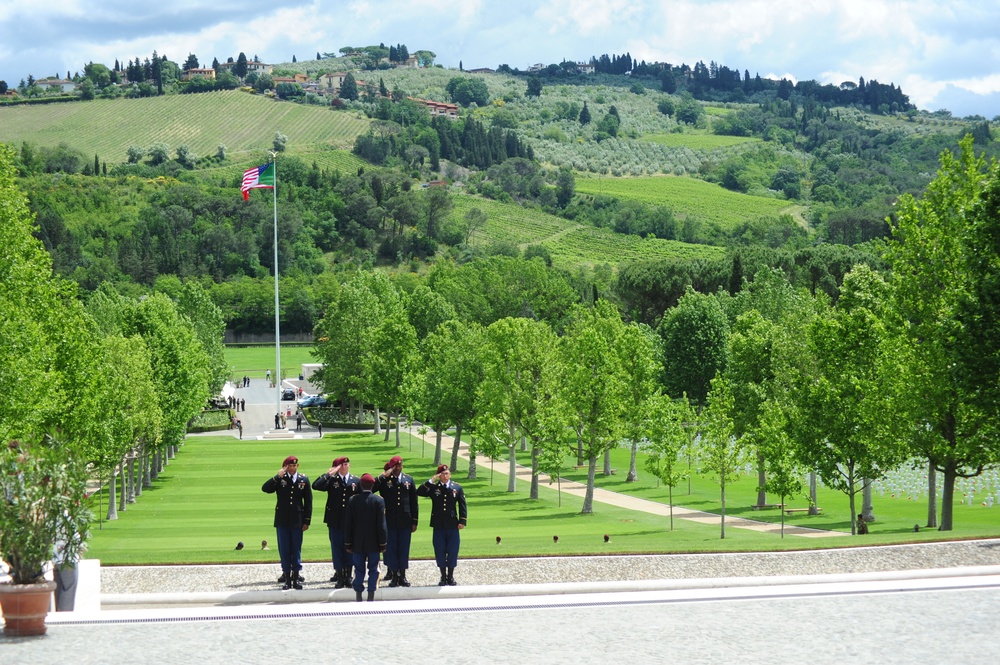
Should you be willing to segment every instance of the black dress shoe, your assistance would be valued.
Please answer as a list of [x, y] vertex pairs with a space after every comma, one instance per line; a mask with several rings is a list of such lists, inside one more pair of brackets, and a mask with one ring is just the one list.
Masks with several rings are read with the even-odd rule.
[[361, 591], [356, 591], [356, 598], [357, 602], [362, 602], [363, 600], [363, 592]]
[[292, 588], [291, 582], [285, 581], [283, 585], [282, 586], [282, 591], [286, 591]]
[[277, 580], [278, 584], [283, 583], [287, 581], [287, 577], [283, 572], [280, 577]]

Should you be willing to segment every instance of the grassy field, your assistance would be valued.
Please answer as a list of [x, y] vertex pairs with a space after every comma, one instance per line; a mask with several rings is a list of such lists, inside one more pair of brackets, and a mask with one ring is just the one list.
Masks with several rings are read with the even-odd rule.
[[[246, 375], [252, 378], [264, 378], [267, 370], [275, 367], [275, 350], [273, 345], [267, 346], [238, 347], [228, 346], [225, 352], [227, 362], [232, 369], [233, 376], [238, 378]], [[297, 376], [301, 369], [301, 364], [318, 362], [312, 353], [314, 347], [301, 345], [289, 346], [283, 344], [281, 350], [281, 361], [285, 377]]]
[[576, 189], [578, 193], [596, 195], [602, 194], [619, 198], [636, 200], [647, 204], [668, 206], [680, 217], [692, 216], [702, 221], [716, 223], [723, 229], [730, 229], [745, 221], [765, 216], [776, 216], [792, 208], [788, 201], [752, 196], [727, 190], [718, 185], [687, 177], [655, 176], [631, 178], [577, 178]]
[[643, 258], [677, 257], [694, 258], [715, 256], [724, 252], [722, 248], [620, 234], [604, 229], [583, 225], [540, 211], [477, 197], [458, 195], [454, 197], [453, 219], [460, 222], [469, 209], [478, 208], [487, 214], [487, 225], [472, 238], [472, 245], [488, 245], [502, 241], [516, 243], [521, 250], [531, 244], [541, 244], [549, 249], [554, 265], [565, 268], [583, 265], [607, 264], [615, 266], [622, 261]]
[[686, 259], [711, 258], [725, 254], [724, 248], [705, 245], [690, 244], [676, 241], [619, 234], [609, 230], [588, 226], [580, 226], [558, 237], [540, 243], [549, 249], [555, 266], [567, 268], [583, 265], [609, 264], [615, 266], [626, 260], [674, 257]]
[[[339, 434], [292, 442], [235, 440], [230, 437], [189, 437], [176, 458], [132, 506], [114, 522], [94, 523], [88, 555], [107, 565], [278, 561], [276, 549], [260, 551], [260, 540], [274, 541], [272, 522], [274, 497], [260, 492], [260, 485], [276, 471], [287, 453], [299, 456], [302, 470], [313, 480], [327, 469], [333, 456], [349, 455], [354, 474], [377, 470], [392, 454], [403, 454], [407, 470], [420, 482], [432, 475], [433, 445], [403, 434], [402, 450], [371, 435]], [[811, 539], [762, 533], [729, 527], [726, 540], [719, 539], [719, 529], [676, 518], [671, 532], [668, 519], [597, 503], [593, 515], [581, 515], [582, 499], [558, 492], [556, 485], [541, 487], [539, 501], [527, 499], [527, 483], [519, 482], [516, 494], [507, 494], [506, 464], [498, 461], [492, 474], [489, 462], [480, 462], [478, 480], [465, 480], [467, 463], [462, 461], [455, 478], [466, 488], [469, 506], [469, 526], [462, 534], [462, 557], [542, 556], [584, 554], [721, 551], [758, 551], [817, 548], [998, 535], [1000, 508], [956, 507], [956, 530], [946, 535], [933, 530], [912, 531], [913, 523], [923, 523], [919, 503], [876, 499], [878, 520], [869, 536]], [[627, 450], [614, 451], [615, 476], [598, 478], [598, 486], [665, 502], [667, 492], [640, 470], [640, 481], [626, 485]], [[848, 530], [846, 498], [826, 490], [820, 497], [822, 516], [794, 515], [787, 523], [841, 531]], [[320, 562], [329, 559], [328, 538], [321, 518], [326, 495], [315, 492], [313, 528], [305, 535], [303, 559]], [[776, 511], [751, 512], [748, 507], [754, 501], [754, 481], [748, 476], [726, 488], [729, 499], [728, 515], [743, 515], [759, 519], [778, 519]], [[718, 510], [718, 490], [709, 479], [695, 476], [690, 497], [682, 489], [675, 493], [675, 504], [703, 510]], [[426, 560], [432, 557], [427, 505], [422, 499], [420, 527], [413, 539], [413, 557]], [[570, 470], [565, 475], [576, 480], [583, 471]], [[96, 499], [106, 512], [106, 497], [99, 495]], [[248, 546], [239, 552], [233, 549], [239, 540]], [[805, 506], [804, 499], [788, 504]]]
[[41, 146], [55, 146], [63, 141], [88, 156], [96, 155], [111, 164], [127, 161], [126, 149], [130, 144], [146, 147], [158, 142], [166, 143], [173, 149], [185, 143], [199, 156], [214, 155], [219, 144], [227, 146], [229, 158], [240, 162], [263, 155], [271, 146], [276, 131], [288, 136], [287, 150], [290, 154], [321, 153], [322, 148], [350, 149], [356, 136], [367, 130], [370, 121], [356, 113], [332, 111], [328, 108], [283, 102], [238, 91], [226, 91], [185, 95], [170, 95], [142, 99], [96, 100], [82, 102], [0, 108], [0, 142], [19, 144], [25, 141]]
[[711, 150], [754, 142], [760, 142], [760, 139], [748, 137], [741, 137], [690, 132], [682, 133], [658, 133], [641, 136], [642, 140], [669, 147], [678, 148], [686, 147], [695, 150]]

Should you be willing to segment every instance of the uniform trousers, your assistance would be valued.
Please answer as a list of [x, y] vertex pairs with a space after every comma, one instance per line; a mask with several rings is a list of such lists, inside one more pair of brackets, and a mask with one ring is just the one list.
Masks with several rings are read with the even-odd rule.
[[439, 568], [456, 567], [458, 557], [460, 542], [460, 532], [458, 528], [434, 528], [433, 531], [432, 541], [435, 553], [436, 564]]
[[303, 540], [303, 533], [301, 525], [296, 527], [276, 527], [277, 539], [279, 554], [282, 570], [285, 575], [289, 575], [293, 570], [297, 571], [301, 569], [301, 548]]
[[399, 528], [388, 528], [387, 533], [387, 544], [385, 554], [385, 562], [387, 567], [391, 570], [404, 570], [408, 568], [409, 556], [412, 534], [412, 530], [410, 526]]
[[367, 590], [374, 591], [377, 585], [379, 573], [379, 562], [380, 556], [378, 552], [369, 553], [355, 552], [352, 554], [355, 571], [352, 587], [357, 592], [362, 592], [365, 588], [364, 581], [366, 576], [365, 571], [367, 568]]
[[329, 538], [330, 539], [333, 565], [335, 570], [340, 570], [352, 567], [352, 559], [347, 552], [345, 546], [345, 535], [343, 527], [336, 527], [328, 526]]

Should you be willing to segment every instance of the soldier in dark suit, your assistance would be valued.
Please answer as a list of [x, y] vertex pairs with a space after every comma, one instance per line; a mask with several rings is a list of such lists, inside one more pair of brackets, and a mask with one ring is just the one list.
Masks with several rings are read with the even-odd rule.
[[371, 475], [366, 473], [360, 479], [361, 493], [354, 496], [349, 500], [344, 522], [345, 543], [346, 551], [352, 554], [355, 573], [353, 587], [356, 592], [357, 601], [361, 602], [365, 584], [365, 572], [367, 568], [367, 577], [368, 601], [373, 601], [379, 573], [379, 555], [386, 550], [387, 530], [384, 500], [371, 492], [376, 481]]
[[275, 493], [277, 497], [274, 521], [283, 576], [283, 591], [291, 588], [302, 589], [299, 573], [303, 532], [309, 528], [312, 514], [312, 494], [308, 478], [303, 474], [298, 473], [298, 460], [296, 456], [287, 456], [283, 462], [282, 468], [276, 475], [264, 482], [261, 490], [266, 493]]
[[327, 525], [331, 547], [333, 566], [335, 574], [331, 579], [337, 589], [351, 586], [351, 572], [352, 562], [346, 551], [344, 544], [344, 519], [349, 499], [361, 492], [360, 479], [356, 476], [350, 474], [350, 459], [345, 456], [334, 459], [331, 468], [313, 482], [312, 489], [327, 492], [327, 498], [324, 517], [324, 521]]
[[384, 473], [375, 479], [374, 491], [378, 492], [385, 501], [388, 538], [385, 554], [385, 562], [389, 571], [387, 577], [391, 576], [389, 587], [401, 586], [409, 587], [410, 583], [406, 578], [412, 534], [418, 529], [418, 506], [416, 486], [412, 476], [402, 473], [403, 461], [401, 457], [395, 455], [384, 466]]
[[437, 474], [416, 489], [419, 496], [431, 497], [432, 505], [430, 524], [433, 530], [432, 540], [437, 564], [441, 573], [440, 586], [455, 586], [456, 582], [453, 575], [457, 562], [460, 544], [460, 532], [467, 525], [467, 507], [463, 489], [460, 485], [450, 480], [451, 474], [448, 465], [441, 464], [437, 470]]

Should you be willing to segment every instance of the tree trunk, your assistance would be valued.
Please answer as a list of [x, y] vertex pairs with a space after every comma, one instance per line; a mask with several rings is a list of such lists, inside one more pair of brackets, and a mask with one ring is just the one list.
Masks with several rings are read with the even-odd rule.
[[164, 465], [168, 464], [170, 460], [175, 458], [178, 447], [176, 445], [168, 446], [167, 451], [166, 461]]
[[611, 476], [610, 447], [606, 447], [604, 451], [603, 468], [603, 476]]
[[401, 448], [400, 431], [400, 416], [399, 411], [396, 411], [394, 416], [395, 420], [395, 438], [396, 448]]
[[527, 442], [526, 437], [524, 433], [521, 434], [520, 445], [520, 449], [523, 453], [527, 451]]
[[593, 514], [593, 509], [594, 485], [595, 481], [597, 459], [596, 455], [591, 455], [588, 460], [588, 479], [583, 506], [581, 514]]
[[110, 475], [108, 487], [108, 510], [106, 518], [109, 521], [118, 519], [116, 500], [116, 469], [112, 469]]
[[129, 490], [128, 492], [127, 503], [136, 503], [136, 488], [135, 457], [130, 455], [128, 462]]
[[933, 463], [928, 462], [928, 514], [926, 527], [931, 528], [935, 528], [938, 526], [937, 521], [937, 505], [936, 482], [936, 469]]
[[858, 515], [856, 511], [856, 496], [854, 470], [853, 464], [848, 464], [847, 466], [849, 497], [849, 501], [851, 520], [851, 536], [857, 535], [857, 521]]
[[441, 465], [442, 437], [443, 423], [439, 422], [435, 426], [436, 440], [434, 463], [435, 467]]
[[637, 479], [636, 456], [637, 458], [638, 441], [633, 440], [631, 445], [630, 464], [628, 473], [626, 477], [626, 482], [635, 482]]
[[475, 453], [470, 451], [469, 462], [469, 467], [467, 477], [467, 479], [473, 480], [477, 478], [477, 468], [476, 457]]
[[461, 440], [462, 428], [462, 422], [460, 421], [456, 423], [456, 434], [454, 438], [450, 467], [453, 473], [457, 467]]
[[584, 462], [583, 444], [581, 435], [577, 432], [577, 466], [582, 466]]
[[380, 419], [380, 413], [378, 405], [373, 406], [374, 415], [374, 419], [373, 434], [378, 435], [382, 434]]
[[817, 505], [817, 474], [815, 470], [811, 470], [809, 476], [809, 490], [810, 504], [808, 514], [811, 515], [819, 515], [819, 509]]
[[720, 484], [721, 496], [721, 517], [720, 521], [721, 533], [721, 539], [725, 539], [725, 522], [726, 496], [724, 475], [720, 474], [723, 479]]
[[951, 531], [953, 527], [953, 511], [954, 493], [956, 478], [956, 464], [950, 463], [943, 469], [943, 495], [941, 501], [941, 517], [939, 531]]
[[539, 485], [538, 470], [538, 457], [539, 451], [537, 445], [533, 445], [531, 452], [531, 478], [529, 498], [534, 500], [538, 500], [538, 489]]
[[119, 512], [123, 512], [126, 511], [128, 490], [128, 483], [127, 462], [123, 459], [119, 464], [119, 475], [121, 479], [122, 485], [121, 491], [119, 496], [118, 507]]
[[865, 521], [869, 523], [874, 523], [876, 520], [873, 509], [872, 482], [866, 477], [863, 482], [862, 498], [863, 496], [862, 516]]
[[673, 510], [672, 491], [673, 486], [669, 484], [668, 489], [669, 515], [670, 517], [670, 531], [674, 530], [673, 518], [674, 516]]
[[766, 472], [764, 455], [762, 451], [758, 451], [757, 456], [757, 472], [758, 478], [757, 501], [757, 505], [767, 505], [766, 491], [763, 489], [766, 482]]
[[509, 478], [507, 491], [512, 493], [516, 492], [516, 460], [515, 445], [509, 445]]

